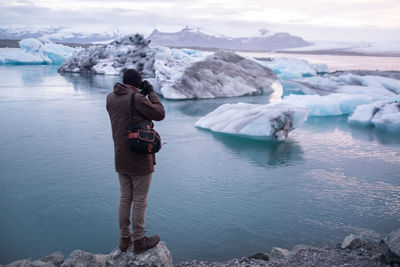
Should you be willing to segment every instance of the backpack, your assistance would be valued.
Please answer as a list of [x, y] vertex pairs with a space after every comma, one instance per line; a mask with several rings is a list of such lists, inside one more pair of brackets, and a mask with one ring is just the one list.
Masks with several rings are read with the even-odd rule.
[[141, 154], [153, 154], [158, 152], [161, 148], [161, 139], [159, 135], [153, 128], [153, 124], [151, 120], [145, 120], [138, 124], [134, 124], [135, 106], [135, 93], [132, 93], [130, 101], [131, 119], [130, 130], [128, 135], [129, 145], [130, 148], [133, 152]]

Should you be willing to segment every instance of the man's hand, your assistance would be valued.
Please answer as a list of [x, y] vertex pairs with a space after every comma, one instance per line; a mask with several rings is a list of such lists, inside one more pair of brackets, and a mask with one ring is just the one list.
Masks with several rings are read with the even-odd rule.
[[141, 83], [139, 88], [141, 89], [141, 93], [146, 96], [150, 93], [154, 91], [154, 87], [146, 80], [143, 80]]

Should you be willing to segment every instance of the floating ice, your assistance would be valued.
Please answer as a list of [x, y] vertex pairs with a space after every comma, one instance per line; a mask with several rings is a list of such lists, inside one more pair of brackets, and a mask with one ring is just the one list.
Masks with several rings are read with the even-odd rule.
[[395, 100], [396, 101], [377, 101], [370, 104], [362, 105], [358, 106], [352, 115], [348, 119], [349, 123], [352, 123], [364, 125], [373, 125], [378, 128], [386, 129], [391, 130], [400, 130], [400, 102]]
[[336, 92], [341, 93], [352, 94], [365, 95], [369, 96], [374, 100], [384, 100], [391, 99], [396, 96], [396, 94], [384, 88], [380, 87], [366, 86], [361, 86], [349, 85], [347, 86], [342, 86], [337, 89]]
[[373, 100], [371, 97], [363, 95], [355, 95], [349, 94], [336, 93], [324, 96], [314, 95], [292, 95], [286, 96], [283, 100], [283, 102], [308, 108], [311, 112], [310, 111], [310, 116], [330, 116], [350, 114], [355, 110], [358, 105], [367, 104], [371, 103]]
[[286, 139], [290, 131], [299, 126], [306, 120], [309, 112], [308, 108], [299, 107], [284, 103], [279, 103], [263, 105], [243, 103], [227, 104], [222, 105], [197, 121], [195, 125], [197, 127], [208, 129], [212, 131], [217, 132], [236, 135], [254, 139], [275, 140], [281, 141]]
[[152, 77], [153, 75], [154, 52], [148, 45], [149, 41], [145, 40], [141, 35], [135, 34], [137, 35], [124, 37], [105, 45], [91, 46], [76, 53], [62, 64], [62, 65], [58, 70], [62, 72], [76, 72], [118, 75], [128, 68], [133, 68], [138, 70], [146, 77]]
[[176, 76], [171, 79], [171, 83], [165, 84], [160, 88], [160, 92], [165, 98], [176, 99], [204, 98], [229, 97], [260, 93], [264, 92], [269, 93], [273, 92], [272, 85], [277, 78], [274, 72], [252, 60], [244, 58], [234, 53], [230, 52], [219, 51], [211, 55], [200, 61], [195, 62], [187, 67], [185, 66], [182, 74], [180, 76], [179, 71], [174, 70], [169, 73], [176, 73]]
[[93, 46], [74, 54], [58, 70], [62, 72], [80, 72], [118, 75], [128, 68], [136, 69], [155, 86], [155, 91], [166, 98], [173, 99], [207, 98], [239, 96], [264, 92], [269, 93], [273, 91], [271, 86], [277, 78], [274, 72], [252, 60], [244, 58], [231, 52], [219, 52], [205, 58], [200, 51], [189, 49], [173, 49], [158, 46], [150, 48], [149, 42], [140, 35], [135, 35], [122, 38], [107, 45]]
[[396, 94], [400, 94], [400, 81], [398, 80], [385, 77], [370, 75], [362, 76], [349, 73], [342, 75], [327, 75], [314, 77], [304, 78], [300, 80], [296, 80], [290, 81], [290, 90], [295, 90], [296, 89], [306, 94], [314, 94], [323, 95], [336, 92], [340, 93], [355, 94], [361, 94], [370, 96], [375, 100], [392, 99]]
[[294, 58], [276, 57], [277, 58], [256, 59], [259, 63], [273, 70], [277, 73], [278, 77], [282, 79], [297, 79], [303, 77], [315, 76], [319, 73], [324, 73], [329, 72], [327, 65], [323, 64], [311, 64], [307, 61], [303, 59]]
[[0, 50], [0, 64], [61, 64], [67, 57], [71, 56], [75, 49], [71, 47], [65, 46], [60, 44], [56, 44], [49, 41], [45, 41], [32, 38], [27, 38], [29, 39], [24, 39], [19, 42], [20, 48], [16, 49], [9, 48]]

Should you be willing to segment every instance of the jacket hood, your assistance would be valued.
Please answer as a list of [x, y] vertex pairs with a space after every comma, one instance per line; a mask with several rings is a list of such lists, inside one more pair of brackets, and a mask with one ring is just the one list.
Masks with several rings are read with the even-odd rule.
[[130, 92], [138, 92], [138, 88], [135, 87], [131, 85], [119, 83], [116, 83], [114, 86], [113, 91], [115, 94], [120, 95], [125, 95], [129, 93]]

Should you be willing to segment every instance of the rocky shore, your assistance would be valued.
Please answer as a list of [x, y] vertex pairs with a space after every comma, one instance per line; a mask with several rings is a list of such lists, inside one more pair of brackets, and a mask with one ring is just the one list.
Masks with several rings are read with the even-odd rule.
[[[288, 266], [356, 266], [364, 267], [373, 266], [381, 266], [386, 267], [391, 266], [400, 267], [400, 228], [388, 235], [385, 239], [378, 242], [365, 240], [362, 236], [352, 234], [346, 237], [341, 244], [338, 244], [335, 248], [327, 247], [316, 247], [304, 245], [297, 245], [293, 247], [291, 251], [281, 248], [273, 247], [270, 253], [260, 252], [250, 256], [238, 259], [234, 259], [224, 262], [212, 262], [195, 260], [182, 262], [175, 265], [179, 267], [196, 266]], [[173, 266], [171, 254], [164, 242], [160, 242], [155, 248], [149, 250], [142, 254], [135, 254], [131, 246], [127, 252], [123, 253], [117, 248], [113, 250], [110, 254], [92, 254], [88, 252], [77, 250], [73, 251], [66, 259], [59, 251], [43, 258], [33, 261], [29, 259], [19, 260], [4, 266], [7, 267], [81, 267], [88, 266], [92, 267], [115, 266], [163, 266], [168, 267]]]

